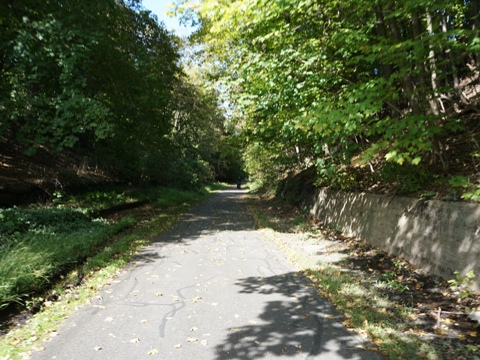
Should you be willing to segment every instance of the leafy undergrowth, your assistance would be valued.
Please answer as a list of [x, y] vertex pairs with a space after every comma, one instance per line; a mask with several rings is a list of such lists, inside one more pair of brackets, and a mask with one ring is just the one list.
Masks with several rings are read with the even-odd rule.
[[368, 162], [360, 155], [329, 156], [306, 169], [298, 169], [292, 168], [287, 177], [284, 169], [280, 174], [280, 181], [264, 182], [263, 187], [270, 187], [277, 192], [277, 196], [286, 195], [286, 200], [294, 202], [300, 200], [306, 186], [324, 187], [336, 190], [405, 196], [444, 201], [463, 201], [480, 203], [480, 147], [478, 143], [480, 137], [478, 116], [467, 115], [461, 120], [465, 128], [460, 132], [448, 132], [438, 139], [442, 146], [442, 150], [438, 153], [433, 151], [424, 153], [420, 162], [415, 165], [406, 161], [399, 153], [397, 158], [389, 156], [397, 151], [391, 151], [387, 148], [378, 151]]
[[130, 257], [152, 238], [172, 225], [178, 216], [199, 203], [222, 186], [217, 184], [198, 191], [185, 191], [176, 189], [160, 188], [137, 192], [134, 199], [149, 199], [150, 202], [139, 207], [114, 213], [103, 219], [90, 218], [87, 210], [71, 209], [64, 204], [73, 205], [71, 199], [54, 207], [2, 210], [2, 230], [0, 264], [0, 303], [4, 309], [0, 311], [0, 354], [5, 354], [5, 359], [19, 359], [52, 333], [65, 316], [76, 307], [83, 305], [110, 278], [129, 261]]
[[[343, 313], [346, 326], [366, 335], [375, 345], [376, 349], [390, 359], [439, 359], [480, 360], [480, 330], [478, 322], [471, 321], [466, 317], [471, 310], [480, 310], [480, 297], [470, 292], [461, 294], [446, 281], [415, 268], [402, 259], [391, 256], [356, 239], [346, 237], [336, 231], [325, 228], [292, 206], [272, 198], [251, 197], [250, 207], [259, 227], [269, 229], [272, 239], [289, 252], [291, 257], [316, 286], [321, 294], [329, 299]], [[320, 244], [319, 249], [331, 249], [306, 254], [305, 249]], [[328, 261], [336, 251], [338, 257], [337, 261]]]
[[14, 208], [0, 211], [0, 310], [7, 307], [13, 303], [23, 305], [28, 297], [42, 290], [50, 281], [83, 261], [93, 253], [98, 252], [112, 236], [134, 224], [135, 220], [129, 217], [117, 222], [112, 222], [99, 218], [91, 218], [84, 209], [49, 208], [39, 209], [26, 209]]

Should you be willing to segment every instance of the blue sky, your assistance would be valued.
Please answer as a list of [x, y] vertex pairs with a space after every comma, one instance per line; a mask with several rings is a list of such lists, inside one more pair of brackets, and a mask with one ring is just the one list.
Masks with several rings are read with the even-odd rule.
[[185, 36], [189, 35], [191, 31], [186, 27], [180, 25], [177, 18], [171, 18], [166, 15], [167, 9], [167, 4], [174, 2], [171, 0], [143, 0], [142, 3], [145, 8], [151, 11], [157, 16], [159, 20], [164, 22], [168, 30], [173, 31], [179, 36]]

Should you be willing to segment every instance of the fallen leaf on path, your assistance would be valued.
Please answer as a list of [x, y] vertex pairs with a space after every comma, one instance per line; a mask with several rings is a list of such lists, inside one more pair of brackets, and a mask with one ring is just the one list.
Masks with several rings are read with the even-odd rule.
[[234, 314], [235, 318], [240, 318], [240, 315], [236, 314], [235, 315]]
[[200, 296], [195, 297], [192, 301], [194, 302], [192, 303], [195, 303], [202, 299], [202, 297]]
[[163, 296], [163, 293], [159, 292], [155, 294], [158, 298], [159, 297]]
[[147, 355], [154, 355], [159, 353], [159, 351], [157, 349], [153, 348], [148, 352], [147, 351]]
[[138, 338], [134, 338], [136, 339], [131, 339], [130, 342], [132, 343], [136, 343], [140, 342], [140, 339]]
[[198, 338], [187, 338], [187, 342], [194, 343], [198, 342]]
[[198, 327], [192, 326], [190, 329], [190, 331], [194, 332], [192, 331], [197, 331], [198, 329]]
[[148, 323], [149, 320], [145, 319], [143, 319], [142, 321], [141, 319], [141, 323]]
[[102, 350], [102, 347], [98, 347], [98, 346], [94, 348], [96, 350], [94, 351], [98, 351]]
[[181, 344], [177, 344], [176, 343], [175, 348], [180, 348], [183, 346]]
[[113, 321], [113, 317], [108, 317], [103, 321], [109, 322]]
[[201, 343], [203, 346], [207, 347], [208, 345], [208, 341], [206, 340], [202, 340]]

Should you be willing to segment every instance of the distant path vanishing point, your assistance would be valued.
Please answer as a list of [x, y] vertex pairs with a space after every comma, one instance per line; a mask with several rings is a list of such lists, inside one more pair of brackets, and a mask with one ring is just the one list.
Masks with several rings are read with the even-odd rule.
[[244, 203], [242, 190], [228, 188], [208, 200], [186, 215], [172, 228], [157, 238], [137, 255], [129, 266], [120, 273], [112, 284], [104, 287], [92, 301], [69, 318], [58, 330], [58, 335], [42, 345], [46, 349], [32, 354], [34, 360], [53, 359], [70, 360], [103, 359], [119, 360], [148, 359], [206, 359], [210, 360], [239, 359], [382, 359], [381, 355], [358, 348], [364, 342], [359, 336], [349, 331], [341, 324], [342, 318], [328, 301], [318, 296], [316, 289], [261, 232], [255, 230], [254, 222]]

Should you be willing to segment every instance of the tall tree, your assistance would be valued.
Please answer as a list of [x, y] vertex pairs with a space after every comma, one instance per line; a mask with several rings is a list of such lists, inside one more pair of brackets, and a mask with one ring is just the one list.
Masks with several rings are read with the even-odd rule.
[[[478, 111], [470, 106], [477, 101], [474, 83], [467, 81], [476, 77], [476, 64], [470, 60], [475, 57], [478, 39], [478, 1], [455, 2], [424, 0], [409, 0], [401, 2], [386, 0], [341, 1], [243, 0], [224, 2], [205, 0], [199, 5], [190, 8], [203, 25], [200, 35], [206, 49], [224, 68], [224, 83], [244, 120], [244, 135], [257, 149], [260, 143], [281, 163], [286, 161], [293, 170], [316, 164], [320, 174], [335, 174], [355, 158], [373, 168], [373, 160], [380, 156], [396, 164], [417, 164], [423, 160], [438, 162], [448, 172], [448, 164], [444, 162], [442, 138], [462, 127], [455, 115], [464, 111]], [[178, 8], [188, 6], [189, 2], [185, 1]]]

